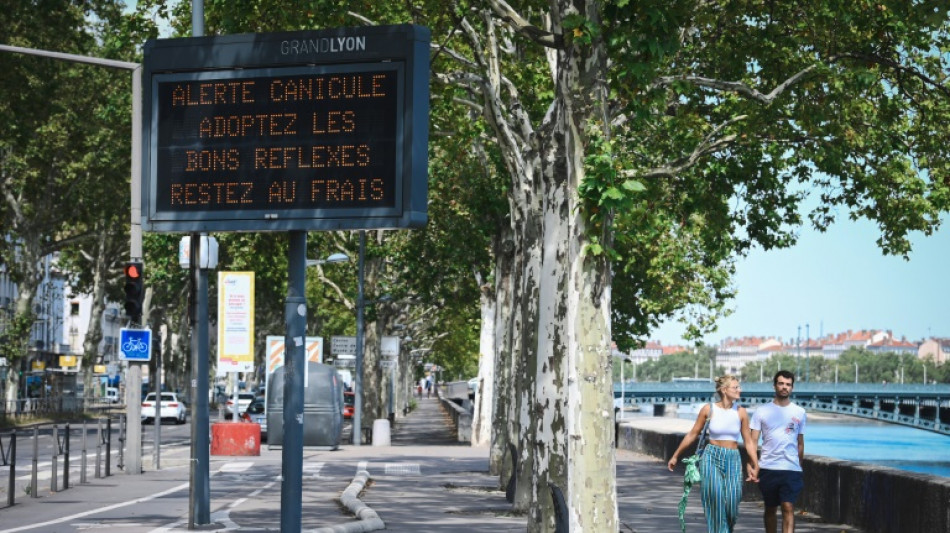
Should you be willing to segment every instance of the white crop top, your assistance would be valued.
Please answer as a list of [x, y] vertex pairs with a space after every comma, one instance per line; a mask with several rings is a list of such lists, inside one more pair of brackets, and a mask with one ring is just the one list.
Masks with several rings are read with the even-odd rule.
[[714, 411], [708, 427], [709, 437], [710, 440], [717, 440], [738, 442], [741, 432], [741, 424], [738, 413], [739, 404], [734, 402], [732, 408], [728, 409], [719, 408], [716, 404], [711, 404]]

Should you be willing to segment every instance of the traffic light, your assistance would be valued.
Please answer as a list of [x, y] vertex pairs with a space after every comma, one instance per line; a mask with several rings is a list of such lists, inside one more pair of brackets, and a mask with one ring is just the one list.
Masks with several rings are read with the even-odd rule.
[[139, 262], [130, 262], [125, 265], [124, 271], [125, 275], [125, 283], [124, 287], [125, 297], [125, 311], [132, 321], [138, 323], [141, 319], [144, 294], [144, 278], [143, 263]]

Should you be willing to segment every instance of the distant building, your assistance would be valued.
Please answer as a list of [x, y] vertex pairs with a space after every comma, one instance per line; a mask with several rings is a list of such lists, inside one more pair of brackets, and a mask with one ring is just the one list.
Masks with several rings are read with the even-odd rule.
[[918, 352], [918, 344], [907, 341], [906, 338], [895, 339], [889, 330], [886, 337], [880, 340], [869, 343], [865, 348], [872, 353], [890, 353], [916, 355]]
[[950, 339], [932, 339], [920, 345], [903, 337], [898, 339], [889, 330], [849, 330], [843, 333], [827, 335], [821, 338], [792, 340], [787, 344], [783, 344], [781, 338], [751, 336], [739, 338], [727, 338], [722, 341], [717, 349], [716, 364], [724, 368], [727, 373], [742, 375], [743, 367], [750, 363], [767, 360], [775, 355], [785, 353], [796, 357], [821, 356], [827, 359], [835, 360], [848, 349], [861, 348], [873, 353], [881, 353], [914, 354], [922, 358], [930, 354], [937, 363], [946, 361], [950, 352]]
[[921, 359], [930, 359], [939, 364], [947, 362], [950, 355], [950, 338], [932, 338], [924, 341], [917, 350], [917, 357]]
[[781, 339], [749, 336], [736, 339], [732, 338], [724, 339], [717, 348], [716, 365], [724, 367], [727, 374], [738, 374], [745, 365], [760, 360], [767, 359], [774, 351], [782, 346]]
[[826, 359], [835, 360], [844, 352], [851, 348], [867, 348], [873, 344], [879, 344], [893, 338], [890, 332], [882, 330], [863, 330], [857, 331], [849, 330], [841, 334], [830, 335], [821, 348], [821, 353]]
[[[71, 295], [72, 291], [65, 278], [56, 267], [57, 255], [53, 254], [44, 258], [43, 265], [44, 276], [39, 285], [33, 302], [34, 322], [31, 329], [27, 362], [30, 366], [33, 361], [44, 362], [46, 368], [51, 369], [59, 366], [59, 355], [82, 355], [84, 342], [88, 328], [92, 301], [89, 295]], [[104, 363], [116, 360], [118, 353], [117, 347], [119, 332], [124, 318], [117, 303], [108, 303], [101, 322], [102, 340], [98, 347], [98, 354]], [[0, 334], [6, 329], [14, 313], [18, 292], [17, 286], [10, 278], [5, 265], [0, 264]]]
[[[643, 347], [635, 350], [631, 350], [626, 356], [632, 363], [638, 364], [657, 359], [664, 355], [667, 355], [684, 352], [688, 352], [689, 348], [677, 345], [663, 346], [659, 341], [648, 341]], [[623, 355], [614, 354], [619, 357]]]

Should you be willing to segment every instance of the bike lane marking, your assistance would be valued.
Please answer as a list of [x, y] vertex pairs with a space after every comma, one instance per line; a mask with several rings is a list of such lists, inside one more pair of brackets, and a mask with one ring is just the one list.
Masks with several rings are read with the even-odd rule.
[[38, 528], [59, 524], [81, 518], [148, 501], [189, 488], [189, 483], [185, 483], [155, 494], [140, 498], [103, 507], [48, 521], [15, 528], [0, 530], [0, 533], [13, 533], [21, 531], [26, 531]]

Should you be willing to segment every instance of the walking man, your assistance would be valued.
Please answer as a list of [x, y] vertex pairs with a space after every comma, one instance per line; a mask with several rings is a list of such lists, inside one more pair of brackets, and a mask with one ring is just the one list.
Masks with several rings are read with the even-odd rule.
[[804, 485], [801, 465], [804, 454], [804, 437], [806, 422], [805, 410], [790, 400], [794, 384], [794, 374], [786, 370], [780, 370], [773, 378], [774, 395], [773, 402], [756, 408], [750, 423], [752, 441], [757, 444], [761, 433], [763, 439], [758, 473], [759, 487], [765, 504], [764, 518], [765, 532], [777, 533], [776, 509], [781, 506], [782, 518], [782, 533], [794, 533], [794, 505]]

